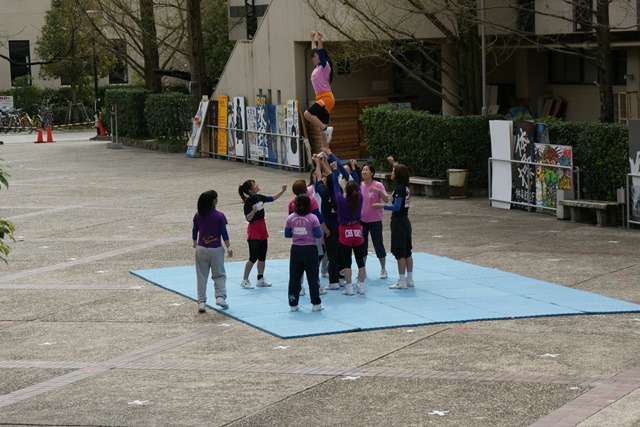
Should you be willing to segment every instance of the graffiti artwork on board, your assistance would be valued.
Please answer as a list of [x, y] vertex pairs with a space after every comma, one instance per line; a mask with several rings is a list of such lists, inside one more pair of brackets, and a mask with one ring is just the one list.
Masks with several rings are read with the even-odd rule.
[[228, 96], [224, 95], [218, 95], [218, 117], [217, 124], [219, 127], [218, 131], [217, 148], [217, 153], [220, 154], [225, 155], [228, 153], [227, 148], [227, 130], [226, 128], [228, 123], [227, 119], [228, 107]]
[[267, 131], [269, 134], [267, 140], [267, 145], [268, 151], [267, 155], [269, 163], [278, 163], [278, 137], [273, 134], [277, 134], [277, 106], [273, 104], [269, 104], [267, 107], [268, 116], [267, 127]]
[[[566, 190], [571, 189], [571, 171], [568, 169], [552, 168], [541, 166], [536, 166], [536, 206], [554, 208], [557, 206], [557, 189]], [[573, 167], [573, 156], [572, 147], [547, 144], [534, 144], [535, 158], [535, 162], [544, 165], [556, 165]]]
[[258, 152], [261, 159], [266, 158], [268, 150], [267, 147], [267, 126], [266, 95], [258, 94], [256, 95], [257, 123], [257, 140]]
[[247, 139], [249, 150], [249, 156], [251, 160], [259, 160], [259, 149], [257, 143], [257, 111], [256, 107], [246, 107], [247, 129]]
[[244, 156], [244, 131], [246, 123], [244, 97], [234, 97], [228, 108], [229, 123], [228, 142], [228, 149], [230, 154], [234, 154], [239, 157]]
[[298, 100], [289, 100], [287, 103], [287, 132], [288, 137], [287, 146], [288, 152], [287, 157], [289, 166], [298, 167], [300, 164], [299, 157], [300, 159], [300, 149], [301, 149], [298, 137], [300, 135], [299, 130], [299, 117], [297, 108], [298, 104]]
[[[528, 164], [515, 163], [514, 175], [514, 191], [511, 201], [518, 203], [513, 205], [514, 208], [523, 209], [527, 209], [526, 204], [533, 204], [535, 201], [535, 197], [533, 185], [535, 178], [534, 169]], [[514, 123], [515, 141], [513, 151], [513, 160], [527, 162], [532, 162], [535, 122], [520, 120]]]
[[286, 117], [286, 105], [276, 105], [277, 129], [277, 133], [282, 136], [278, 136], [278, 163], [282, 165], [288, 165], [287, 153], [288, 155], [287, 143], [285, 135], [287, 134]]
[[636, 176], [631, 176], [628, 193], [629, 201], [629, 220], [637, 222], [640, 222], [640, 119], [632, 118], [628, 120], [629, 160], [630, 168], [630, 173]]

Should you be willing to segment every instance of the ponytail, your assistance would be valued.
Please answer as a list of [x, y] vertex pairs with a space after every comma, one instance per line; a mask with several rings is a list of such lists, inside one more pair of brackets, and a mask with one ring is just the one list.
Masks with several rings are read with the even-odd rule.
[[349, 181], [345, 188], [345, 196], [348, 200], [348, 204], [349, 208], [354, 216], [358, 212], [359, 206], [359, 197], [358, 193], [359, 185], [354, 181]]
[[241, 184], [238, 189], [238, 192], [243, 202], [247, 200], [248, 196], [250, 196], [249, 192], [253, 186], [254, 182], [253, 180], [248, 180]]

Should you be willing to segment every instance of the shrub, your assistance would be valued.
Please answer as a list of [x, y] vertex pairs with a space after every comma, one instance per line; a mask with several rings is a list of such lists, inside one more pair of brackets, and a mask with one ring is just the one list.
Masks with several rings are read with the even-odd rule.
[[111, 106], [115, 105], [117, 114], [118, 135], [132, 138], [148, 136], [149, 135], [144, 114], [145, 105], [147, 97], [152, 93], [144, 88], [134, 87], [128, 87], [126, 88], [108, 89], [105, 93], [105, 99], [103, 103], [100, 116], [103, 124], [109, 123]]
[[152, 94], [147, 99], [144, 114], [151, 136], [158, 138], [172, 140], [187, 140], [187, 133], [191, 126], [191, 119], [193, 118], [198, 107], [197, 99], [192, 95], [188, 95], [177, 93], [171, 93], [167, 94]]

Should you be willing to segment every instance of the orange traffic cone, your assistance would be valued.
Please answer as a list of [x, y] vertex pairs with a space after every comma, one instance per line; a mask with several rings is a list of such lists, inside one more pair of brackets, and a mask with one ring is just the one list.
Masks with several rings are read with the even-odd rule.
[[43, 140], [42, 128], [42, 124], [41, 126], [40, 124], [38, 132], [37, 139], [35, 142], [36, 143], [41, 143], [45, 142]]
[[100, 136], [107, 136], [107, 134], [100, 120], [98, 120], [99, 137]]
[[51, 126], [49, 125], [48, 124], [47, 131], [47, 141], [45, 142], [49, 143], [56, 142], [53, 139], [51, 130]]

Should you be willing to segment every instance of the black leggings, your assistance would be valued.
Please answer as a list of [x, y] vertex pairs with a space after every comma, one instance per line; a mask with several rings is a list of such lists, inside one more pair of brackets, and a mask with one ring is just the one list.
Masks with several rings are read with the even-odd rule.
[[252, 239], [248, 239], [249, 249], [249, 261], [254, 264], [256, 261], [260, 261], [264, 262], [266, 260], [266, 256], [268, 248], [268, 239], [262, 240]]

